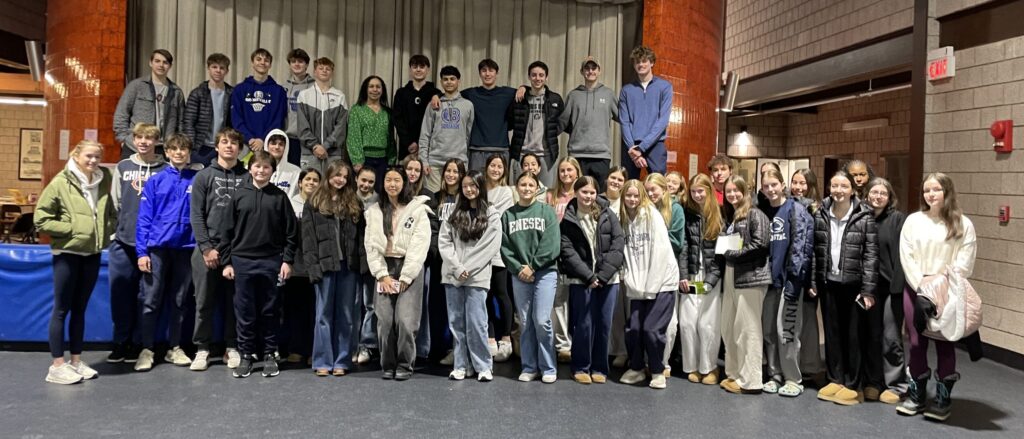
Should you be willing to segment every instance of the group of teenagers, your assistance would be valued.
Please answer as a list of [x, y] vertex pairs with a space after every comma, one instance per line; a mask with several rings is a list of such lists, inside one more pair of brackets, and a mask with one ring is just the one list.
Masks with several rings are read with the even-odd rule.
[[[296, 91], [277, 86], [267, 74], [272, 58], [263, 48], [252, 53], [253, 74], [233, 90], [222, 81], [229, 63], [223, 55], [209, 56], [209, 80], [197, 87], [179, 111], [180, 91], [166, 77], [171, 55], [160, 49], [151, 56], [152, 75], [128, 84], [113, 125], [125, 157], [111, 172], [100, 165], [104, 146], [88, 139], [75, 146], [64, 169], [48, 183], [36, 207], [35, 225], [52, 239], [55, 304], [48, 329], [53, 361], [45, 381], [68, 385], [98, 376], [82, 359], [85, 308], [99, 273], [101, 251], [107, 248], [115, 347], [107, 362], [132, 362], [142, 372], [155, 366], [156, 340], [167, 339], [166, 362], [199, 371], [208, 369], [213, 345], [224, 342], [224, 361], [237, 377], [278, 375], [278, 361], [307, 362], [317, 376], [343, 376], [378, 355], [384, 379], [406, 381], [432, 352], [445, 351], [451, 379], [493, 380], [493, 364], [519, 355], [522, 381], [556, 382], [556, 362], [568, 362], [576, 383], [606, 383], [612, 366], [626, 368], [619, 382], [665, 389], [670, 359], [678, 350], [685, 378], [738, 394], [770, 393], [793, 397], [803, 393], [804, 376], [820, 372], [818, 304], [824, 328], [827, 381], [817, 398], [847, 406], [874, 399], [897, 405], [899, 413], [947, 419], [957, 375], [953, 342], [923, 331], [934, 310], [915, 293], [924, 278], [951, 269], [969, 277], [975, 256], [975, 228], [959, 209], [952, 180], [938, 172], [923, 179], [921, 211], [907, 216], [898, 210], [893, 186], [856, 159], [827, 180], [829, 197], [820, 199], [815, 174], [804, 168], [786, 179], [775, 165], [761, 168], [757, 187], [734, 173], [732, 159], [719, 154], [691, 179], [665, 169], [665, 138], [672, 85], [653, 75], [654, 52], [641, 46], [631, 53], [637, 77], [617, 96], [597, 81], [600, 65], [588, 58], [580, 69], [585, 83], [569, 94], [568, 104], [546, 87], [547, 66], [537, 61], [529, 67], [530, 85], [516, 88], [494, 86], [498, 66], [490, 59], [478, 64], [482, 86], [458, 92], [460, 73], [452, 65], [441, 68], [441, 91], [428, 81], [429, 59], [419, 54], [410, 59], [411, 80], [388, 105], [384, 81], [373, 75], [363, 82], [356, 105], [348, 109], [343, 94], [330, 86], [334, 63], [325, 58], [316, 59], [313, 86]], [[181, 332], [191, 299], [195, 306], [193, 358], [183, 350]], [[610, 123], [621, 124], [623, 167], [611, 167]], [[308, 56], [298, 48], [289, 54], [293, 85], [303, 82]], [[934, 398], [927, 402], [929, 341], [935, 344], [938, 360]], [[568, 154], [559, 159], [557, 135], [569, 132]], [[294, 111], [273, 109], [294, 97]], [[65, 361], [65, 320], [71, 357]], [[719, 348], [724, 345], [724, 371], [719, 368]]]

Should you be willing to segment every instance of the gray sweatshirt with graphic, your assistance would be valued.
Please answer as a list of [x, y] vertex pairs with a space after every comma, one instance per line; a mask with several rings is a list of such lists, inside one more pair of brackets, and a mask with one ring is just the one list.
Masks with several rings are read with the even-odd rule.
[[441, 167], [449, 158], [458, 158], [467, 162], [468, 154], [468, 142], [474, 119], [474, 106], [470, 101], [464, 98], [458, 93], [452, 98], [441, 96], [440, 110], [436, 111], [428, 108], [423, 119], [419, 141], [419, 158], [430, 166]]
[[569, 155], [576, 157], [598, 159], [611, 159], [611, 152], [613, 144], [611, 137], [611, 121], [618, 121], [618, 104], [615, 92], [601, 83], [597, 83], [593, 89], [587, 89], [584, 84], [569, 92], [565, 109], [560, 116], [560, 128], [569, 134], [569, 141], [567, 147]]

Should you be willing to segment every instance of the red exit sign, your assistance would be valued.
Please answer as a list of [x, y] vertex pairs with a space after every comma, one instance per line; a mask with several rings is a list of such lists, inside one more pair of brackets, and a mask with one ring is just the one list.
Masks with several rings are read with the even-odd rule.
[[929, 81], [935, 81], [955, 76], [955, 57], [952, 47], [947, 46], [936, 50], [930, 51], [928, 55], [927, 73]]

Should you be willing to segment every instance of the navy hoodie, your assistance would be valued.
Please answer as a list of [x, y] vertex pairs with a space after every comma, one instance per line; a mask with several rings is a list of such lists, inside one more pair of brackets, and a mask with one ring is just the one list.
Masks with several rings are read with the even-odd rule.
[[515, 97], [516, 89], [509, 87], [495, 87], [489, 90], [481, 86], [461, 90], [462, 97], [473, 103], [475, 116], [470, 137], [470, 148], [502, 148], [507, 149], [509, 146], [507, 112]]
[[268, 75], [266, 80], [262, 83], [257, 83], [251, 75], [234, 88], [231, 95], [231, 122], [233, 127], [242, 133], [246, 141], [254, 138], [262, 140], [273, 129], [284, 129], [288, 111], [288, 98], [286, 90], [275, 82], [272, 76]]

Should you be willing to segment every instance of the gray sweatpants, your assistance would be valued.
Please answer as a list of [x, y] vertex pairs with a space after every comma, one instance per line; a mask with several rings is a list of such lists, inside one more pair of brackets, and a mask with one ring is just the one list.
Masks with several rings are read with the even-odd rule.
[[194, 285], [196, 306], [193, 342], [200, 350], [209, 350], [211, 345], [214, 341], [214, 329], [215, 313], [219, 304], [224, 318], [224, 331], [223, 338], [228, 348], [235, 348], [237, 336], [236, 329], [236, 318], [233, 305], [234, 290], [234, 282], [223, 277], [222, 272], [223, 266], [211, 270], [206, 267], [200, 250], [197, 246], [191, 257], [192, 280]]
[[380, 294], [375, 291], [374, 302], [374, 310], [378, 320], [378, 334], [382, 369], [386, 371], [400, 369], [411, 373], [416, 356], [416, 336], [420, 326], [420, 321], [423, 302], [422, 296], [423, 282], [423, 276], [416, 276], [405, 292], [397, 294]]
[[803, 300], [787, 301], [782, 293], [782, 289], [769, 288], [764, 299], [762, 314], [762, 327], [764, 342], [764, 355], [766, 362], [765, 381], [770, 379], [780, 383], [790, 381], [800, 384], [802, 379], [800, 367], [801, 335], [803, 319]]

